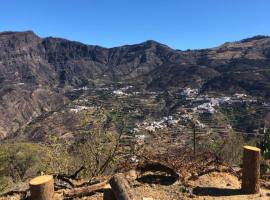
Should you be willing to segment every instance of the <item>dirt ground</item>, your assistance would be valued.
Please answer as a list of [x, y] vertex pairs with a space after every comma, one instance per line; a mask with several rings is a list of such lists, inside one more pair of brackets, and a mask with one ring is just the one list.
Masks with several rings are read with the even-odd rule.
[[[244, 200], [248, 199], [253, 200], [257, 199], [264, 200], [270, 200], [270, 190], [263, 188], [262, 187], [259, 194], [251, 195], [245, 195], [241, 194], [240, 187], [241, 189], [241, 183], [238, 178], [228, 173], [220, 172], [213, 172], [199, 177], [198, 179], [193, 181], [189, 181], [187, 187], [183, 186], [179, 181], [171, 185], [145, 184], [134, 182], [132, 186], [134, 190], [136, 195], [138, 196], [138, 200], [182, 200], [190, 199], [199, 200], [237, 200]], [[81, 198], [87, 200], [102, 200], [104, 196], [100, 193], [89, 197]]]
[[193, 194], [197, 195], [194, 199], [205, 200], [209, 200], [216, 199], [220, 200], [224, 199], [229, 200], [236, 200], [257, 199], [261, 199], [263, 200], [270, 199], [270, 190], [265, 189], [261, 187], [260, 193], [255, 195], [245, 195], [241, 194], [241, 183], [238, 179], [238, 178], [228, 173], [223, 173], [213, 172], [213, 173], [203, 175], [203, 176], [199, 177], [199, 179], [190, 183], [193, 187]]
[[[229, 173], [221, 172], [212, 172], [207, 174], [206, 174], [199, 177], [195, 180], [187, 181], [185, 185], [178, 181], [172, 184], [163, 184], [143, 183], [136, 180], [131, 182], [130, 183], [138, 199], [139, 200], [184, 200], [188, 199], [201, 200], [247, 200], [245, 199], [254, 200], [258, 199], [263, 200], [270, 200], [270, 190], [265, 188], [261, 188], [260, 193], [253, 195], [245, 195], [241, 194], [241, 183], [236, 176]], [[103, 200], [103, 193], [97, 193], [91, 196], [79, 198], [76, 198], [76, 200]], [[19, 195], [12, 195], [14, 196], [0, 198], [0, 200], [20, 200]], [[57, 193], [54, 200], [61, 200], [62, 198], [61, 193]]]

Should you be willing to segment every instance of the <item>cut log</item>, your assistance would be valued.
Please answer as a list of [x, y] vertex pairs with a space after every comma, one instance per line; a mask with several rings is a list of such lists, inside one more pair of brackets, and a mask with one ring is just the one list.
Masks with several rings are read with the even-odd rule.
[[30, 199], [33, 200], [51, 200], [53, 199], [54, 191], [54, 181], [53, 176], [49, 175], [43, 175], [45, 176], [40, 176], [35, 178], [31, 180], [29, 184], [30, 186]]
[[69, 198], [73, 198], [87, 196], [93, 193], [94, 192], [99, 191], [106, 187], [106, 186], [108, 183], [109, 182], [105, 181], [94, 185], [86, 186], [78, 188], [76, 188], [69, 190], [65, 192], [64, 193], [64, 197]]
[[136, 180], [138, 177], [137, 171], [133, 169], [134, 170], [130, 170], [127, 172], [125, 174], [126, 179], [130, 181]]
[[103, 191], [103, 200], [117, 200], [115, 197], [115, 196], [112, 190], [110, 185], [107, 186], [109, 187], [106, 186]]
[[125, 175], [121, 173], [114, 175], [110, 180], [109, 182], [113, 191], [114, 195], [115, 196], [117, 200], [135, 200], [135, 197], [133, 193], [132, 189], [131, 189], [129, 184], [125, 177]]
[[259, 181], [260, 175], [260, 149], [255, 147], [249, 146], [244, 146], [243, 165], [242, 184], [242, 190], [244, 193], [251, 194], [259, 193], [260, 187]]

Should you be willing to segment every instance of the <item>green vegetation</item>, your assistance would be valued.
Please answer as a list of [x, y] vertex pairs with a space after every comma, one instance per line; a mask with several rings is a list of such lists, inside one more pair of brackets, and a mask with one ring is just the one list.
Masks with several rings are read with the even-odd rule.
[[93, 113], [86, 111], [82, 113], [81, 118], [82, 125], [81, 130], [79, 130], [75, 141], [69, 141], [61, 140], [54, 136], [47, 136], [45, 143], [13, 142], [7, 142], [0, 145], [0, 192], [10, 188], [15, 183], [24, 181], [29, 178], [39, 175], [42, 173], [51, 174], [71, 174], [84, 165], [84, 170], [81, 175], [89, 177], [96, 176], [104, 173], [108, 170], [113, 168], [113, 165], [117, 162], [120, 139], [122, 134], [125, 129], [125, 121], [120, 111], [106, 112], [101, 108]]
[[221, 106], [221, 112], [226, 116], [229, 123], [236, 129], [240, 131], [247, 132], [252, 132], [259, 127], [259, 123], [263, 116], [262, 109], [258, 106], [256, 104], [242, 103], [234, 103], [236, 104], [229, 105], [225, 104]]
[[259, 133], [263, 136], [259, 142], [258, 141], [257, 145], [261, 150], [261, 152], [263, 159], [270, 159], [270, 130], [264, 127], [259, 130]]
[[229, 132], [227, 136], [223, 138], [217, 135], [207, 139], [207, 140], [200, 141], [200, 143], [198, 146], [198, 150], [202, 152], [206, 151], [207, 152], [211, 152], [215, 154], [219, 157], [226, 163], [232, 165], [239, 165], [242, 163], [243, 147], [245, 145], [250, 145], [254, 146], [256, 142], [254, 141], [256, 140], [246, 140], [242, 135], [234, 133], [235, 132]]
[[[0, 151], [0, 171], [1, 177], [10, 177], [14, 180], [16, 181], [21, 180], [26, 176], [32, 173], [30, 172], [32, 171], [39, 171], [44, 167], [39, 164], [42, 163], [42, 159], [44, 158], [45, 150], [44, 152], [43, 147], [37, 144], [27, 143], [7, 143], [5, 144], [1, 144]], [[31, 169], [28, 167], [31, 166]]]
[[14, 183], [23, 181], [30, 177], [36, 176], [42, 173], [62, 173], [72, 171], [76, 165], [72, 165], [71, 163], [75, 164], [74, 160], [71, 155], [68, 155], [64, 150], [65, 145], [47, 144], [43, 144], [20, 142], [1, 143], [0, 150], [0, 192], [12, 186]]
[[92, 124], [92, 128], [88, 127], [90, 123], [89, 118], [88, 112], [84, 112], [82, 117], [82, 121], [84, 129], [80, 131], [79, 136], [80, 140], [76, 142], [72, 145], [72, 151], [77, 155], [83, 166], [87, 169], [84, 171], [84, 175], [91, 176], [96, 176], [104, 173], [108, 169], [112, 168], [117, 159], [117, 153], [120, 142], [121, 136], [125, 127], [125, 125], [121, 115], [117, 112], [106, 112], [101, 108], [95, 115], [97, 120]]
[[45, 154], [41, 145], [29, 143], [5, 143], [0, 145], [0, 192], [12, 185], [14, 181], [15, 182], [21, 181], [27, 176], [34, 175], [41, 171], [44, 166], [42, 164], [42, 160]]

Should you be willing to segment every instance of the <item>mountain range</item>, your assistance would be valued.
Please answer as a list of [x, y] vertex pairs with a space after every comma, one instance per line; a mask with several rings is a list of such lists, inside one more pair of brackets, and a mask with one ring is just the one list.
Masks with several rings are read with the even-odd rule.
[[182, 51], [173, 49], [165, 45], [151, 40], [138, 44], [109, 48], [84, 44], [59, 38], [41, 38], [31, 31], [24, 32], [0, 32], [0, 139], [7, 138], [43, 114], [56, 111], [79, 96], [72, 96], [70, 92], [82, 87], [93, 88], [118, 84], [125, 85], [133, 85], [148, 91], [160, 91], [175, 92], [181, 88], [196, 88], [203, 94], [215, 93], [224, 95], [237, 93], [244, 93], [266, 101], [270, 98], [270, 36], [257, 36], [235, 42], [227, 42], [215, 48]]

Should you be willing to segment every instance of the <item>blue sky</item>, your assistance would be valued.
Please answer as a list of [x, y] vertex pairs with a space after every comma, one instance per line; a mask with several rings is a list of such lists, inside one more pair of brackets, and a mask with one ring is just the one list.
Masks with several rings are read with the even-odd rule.
[[95, 44], [107, 47], [111, 47], [129, 44], [139, 43], [150, 39], [158, 41], [178, 49], [194, 49], [212, 47], [219, 45], [227, 41], [234, 41], [260, 34], [263, 35], [270, 35], [270, 0], [2, 0], [0, 6], [0, 31], [5, 31], [10, 30], [15, 31], [32, 30], [40, 36], [44, 37], [48, 36], [61, 37], [89, 44]]

